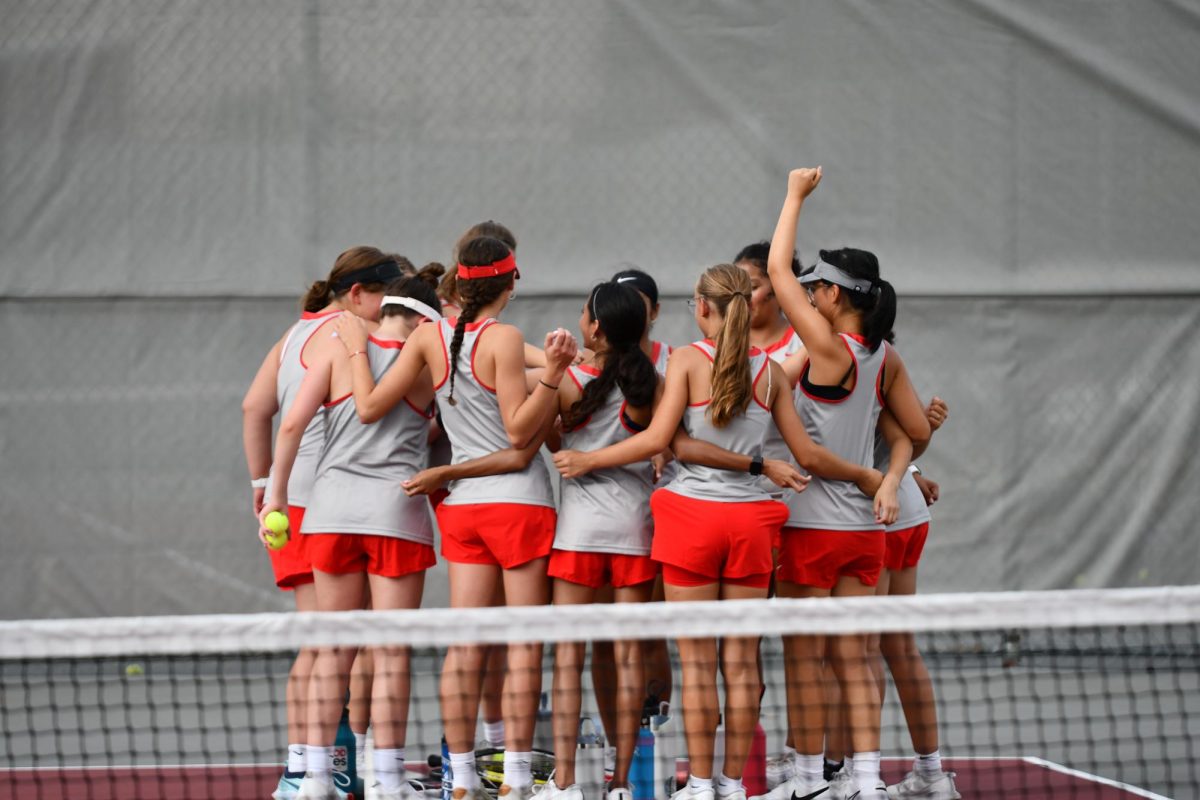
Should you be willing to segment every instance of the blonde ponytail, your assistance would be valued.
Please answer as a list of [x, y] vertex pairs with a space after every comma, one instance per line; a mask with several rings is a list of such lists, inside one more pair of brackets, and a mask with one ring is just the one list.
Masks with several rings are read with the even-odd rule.
[[715, 339], [715, 358], [711, 380], [711, 402], [709, 406], [710, 419], [715, 428], [723, 428], [748, 408], [753, 392], [748, 354], [750, 326], [749, 302], [752, 286], [746, 273], [730, 264], [720, 264], [709, 269], [701, 277], [698, 288], [699, 294], [712, 304], [723, 317], [723, 324]]

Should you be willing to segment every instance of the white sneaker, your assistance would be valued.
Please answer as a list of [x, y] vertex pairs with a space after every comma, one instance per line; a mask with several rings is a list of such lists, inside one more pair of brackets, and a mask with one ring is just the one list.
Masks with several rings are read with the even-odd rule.
[[406, 779], [396, 789], [388, 790], [377, 780], [365, 789], [365, 800], [419, 800], [420, 795], [414, 790]]
[[564, 788], [559, 788], [552, 778], [536, 790], [538, 800], [583, 800], [583, 794], [581, 789], [576, 783]]
[[859, 789], [849, 769], [844, 767], [835, 774], [829, 782], [830, 791], [829, 794], [830, 800], [849, 800], [853, 798], [860, 800], [855, 796]]
[[793, 778], [795, 774], [795, 757], [789, 753], [780, 755], [767, 759], [765, 769], [767, 788], [773, 789]]
[[737, 789], [727, 794], [722, 794], [718, 791], [716, 791], [714, 786], [715, 796], [718, 800], [747, 800], [747, 796], [744, 788]]
[[622, 787], [609, 790], [606, 796], [606, 800], [632, 800], [632, 794], [630, 789]]
[[680, 789], [671, 795], [671, 800], [715, 800], [715, 792], [713, 788], [695, 790], [689, 785], [685, 784], [683, 788]]
[[830, 784], [822, 780], [810, 783], [804, 782], [796, 777], [792, 778], [780, 784], [766, 794], [750, 800], [827, 800], [831, 797], [830, 792]]
[[604, 751], [604, 780], [607, 783], [612, 781], [615, 770], [617, 751], [616, 746], [605, 746]]
[[910, 772], [905, 777], [903, 781], [887, 788], [888, 797], [894, 800], [907, 800], [919, 798], [926, 800], [959, 800], [961, 796], [954, 783], [955, 772], [943, 772], [938, 776], [932, 779], [926, 779], [919, 776], [914, 772]]
[[331, 774], [325, 778], [318, 778], [314, 772], [308, 772], [300, 783], [295, 796], [296, 800], [339, 800], [339, 794], [333, 783]]

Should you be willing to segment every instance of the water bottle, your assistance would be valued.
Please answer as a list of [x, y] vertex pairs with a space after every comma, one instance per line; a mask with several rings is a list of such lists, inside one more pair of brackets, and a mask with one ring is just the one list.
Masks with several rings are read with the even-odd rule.
[[755, 728], [751, 745], [743, 773], [743, 783], [748, 796], [756, 796], [766, 794], [768, 790], [766, 778], [766, 735], [762, 724], [758, 723]]
[[605, 793], [604, 768], [604, 757], [605, 741], [595, 721], [590, 717], [583, 717], [580, 721], [578, 737], [578, 746], [576, 758], [576, 782], [586, 798], [596, 798], [603, 797]]
[[442, 800], [451, 800], [452, 790], [452, 768], [448, 745], [444, 735], [441, 740], [441, 748], [442, 758], [441, 767], [442, 771], [441, 790]]
[[644, 719], [638, 735], [629, 775], [629, 782], [632, 793], [633, 800], [655, 800], [655, 735], [651, 728], [649, 719]]
[[333, 770], [333, 779], [335, 786], [353, 797], [363, 798], [363, 780], [357, 773], [356, 744], [354, 734], [349, 725], [349, 709], [344, 709], [340, 720], [334, 745]]

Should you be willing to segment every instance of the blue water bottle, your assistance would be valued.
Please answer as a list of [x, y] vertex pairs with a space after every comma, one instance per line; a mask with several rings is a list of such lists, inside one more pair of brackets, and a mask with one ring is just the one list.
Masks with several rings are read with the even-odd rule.
[[650, 726], [649, 719], [643, 719], [639, 732], [629, 774], [629, 781], [633, 796], [633, 800], [655, 800], [655, 736]]
[[344, 709], [337, 732], [334, 750], [333, 779], [336, 786], [347, 794], [356, 798], [363, 798], [363, 785], [361, 777], [357, 775], [356, 739], [349, 725], [348, 709]]
[[441, 742], [442, 764], [441, 792], [442, 800], [451, 800], [452, 790], [452, 769], [448, 746], [446, 738], [443, 736]]

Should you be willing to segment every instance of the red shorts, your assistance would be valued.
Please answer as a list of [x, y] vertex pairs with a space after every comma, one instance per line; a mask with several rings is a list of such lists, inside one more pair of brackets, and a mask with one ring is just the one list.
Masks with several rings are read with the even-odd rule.
[[268, 550], [277, 586], [282, 590], [293, 590], [295, 587], [313, 582], [312, 567], [305, 537], [301, 533], [301, 526], [305, 511], [305, 507], [289, 506], [287, 510], [289, 522], [289, 540], [283, 548], [275, 551]]
[[397, 578], [427, 569], [436, 563], [436, 554], [431, 546], [391, 536], [335, 533], [315, 533], [306, 535], [308, 552], [314, 569], [331, 574], [365, 573], [390, 578]]
[[616, 588], [629, 587], [653, 581], [658, 573], [658, 564], [648, 556], [576, 551], [554, 549], [551, 554], [548, 571], [550, 577], [593, 588], [610, 585]]
[[917, 566], [924, 548], [928, 533], [929, 523], [925, 522], [913, 527], [886, 533], [886, 545], [885, 568], [892, 571], [913, 568]]
[[442, 554], [449, 562], [498, 565], [505, 569], [511, 569], [550, 554], [555, 533], [557, 516], [554, 508], [535, 505], [504, 503], [449, 505], [443, 503], [437, 509], [437, 518], [442, 540]]
[[[664, 564], [664, 582], [673, 585], [695, 586], [698, 579], [707, 578], [706, 583], [722, 582], [754, 586], [767, 586], [773, 567], [771, 548], [772, 530], [778, 529], [788, 516], [787, 507], [782, 503], [770, 500], [750, 502], [722, 502], [696, 499], [665, 489], [658, 489], [651, 495], [651, 508], [655, 524], [651, 558]], [[676, 584], [673, 579], [688, 581]]]
[[887, 534], [883, 530], [847, 531], [791, 528], [785, 527], [782, 532], [782, 543], [778, 576], [780, 581], [832, 590], [840, 577], [855, 577], [867, 586], [876, 586], [883, 568]]

